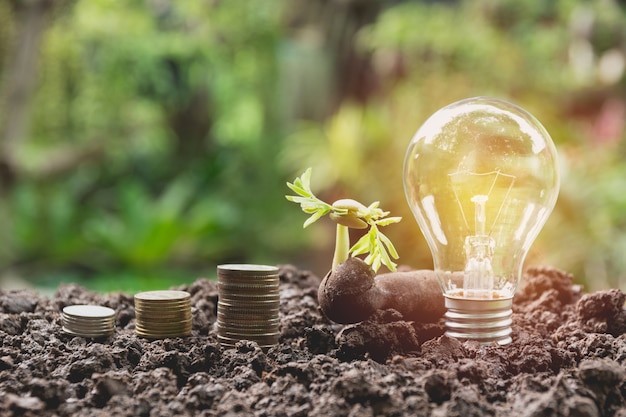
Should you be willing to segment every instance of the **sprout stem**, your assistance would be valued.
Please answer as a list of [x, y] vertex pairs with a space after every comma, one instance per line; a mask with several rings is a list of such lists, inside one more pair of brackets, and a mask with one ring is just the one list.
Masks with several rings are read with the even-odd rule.
[[340, 264], [347, 260], [350, 248], [349, 229], [348, 227], [337, 223], [336, 230], [336, 235], [335, 250], [333, 260], [332, 268], [333, 270]]

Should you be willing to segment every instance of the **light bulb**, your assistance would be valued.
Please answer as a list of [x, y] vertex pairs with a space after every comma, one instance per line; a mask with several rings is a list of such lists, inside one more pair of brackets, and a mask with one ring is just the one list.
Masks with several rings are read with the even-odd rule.
[[499, 99], [479, 97], [459, 101], [437, 111], [418, 130], [410, 142], [404, 162], [404, 186], [407, 200], [431, 250], [436, 273], [443, 292], [446, 308], [446, 335], [465, 340], [476, 340], [485, 344], [493, 343], [506, 344], [511, 342], [512, 299], [521, 277], [524, 259], [555, 205], [559, 189], [559, 180], [556, 149], [547, 131], [534, 117], [520, 107]]

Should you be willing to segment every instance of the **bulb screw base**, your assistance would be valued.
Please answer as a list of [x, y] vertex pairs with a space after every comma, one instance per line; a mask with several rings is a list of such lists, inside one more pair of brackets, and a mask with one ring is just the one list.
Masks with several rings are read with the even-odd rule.
[[462, 340], [473, 340], [485, 345], [495, 343], [505, 345], [512, 342], [511, 334], [512, 314], [512, 298], [484, 299], [471, 299], [455, 297], [445, 294], [445, 305], [448, 310], [445, 314], [447, 330], [445, 335]]

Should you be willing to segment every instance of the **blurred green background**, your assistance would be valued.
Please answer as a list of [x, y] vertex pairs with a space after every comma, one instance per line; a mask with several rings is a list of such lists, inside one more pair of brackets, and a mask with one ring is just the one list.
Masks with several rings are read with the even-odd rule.
[[63, 282], [77, 282], [99, 291], [160, 288], [215, 275], [215, 265], [228, 262], [291, 263], [323, 276], [331, 264], [334, 226], [325, 220], [303, 231], [304, 213], [283, 198], [289, 192], [284, 183], [313, 166], [313, 189], [327, 201], [349, 196], [367, 204], [378, 199], [382, 207], [405, 219], [385, 231], [398, 248], [401, 263], [418, 268], [431, 267], [431, 256], [404, 199], [401, 174], [404, 152], [413, 133], [438, 108], [463, 98], [486, 94], [510, 100], [534, 114], [552, 135], [561, 156], [562, 188], [557, 206], [525, 264], [550, 264], [571, 272], [588, 291], [611, 287], [626, 289], [626, 4], [613, 0], [582, 1], [486, 0], [434, 1], [335, 0], [127, 0], [1, 0], [0, 11], [0, 288], [28, 285], [51, 290]]

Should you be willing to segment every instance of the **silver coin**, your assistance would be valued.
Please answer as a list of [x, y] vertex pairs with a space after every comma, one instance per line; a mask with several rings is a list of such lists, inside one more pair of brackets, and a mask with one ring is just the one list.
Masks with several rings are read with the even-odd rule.
[[218, 305], [225, 307], [242, 308], [273, 308], [271, 307], [278, 308], [280, 305], [280, 300], [276, 299], [262, 300], [250, 300], [224, 299], [220, 300], [218, 297]]
[[262, 291], [253, 292], [245, 291], [240, 291], [224, 290], [218, 292], [218, 298], [224, 298], [239, 299], [248, 300], [252, 301], [257, 299], [260, 300], [267, 299], [278, 300], [280, 297], [280, 293], [278, 290]]
[[259, 293], [279, 290], [279, 283], [258, 283], [256, 282], [252, 283], [230, 282], [218, 282], [218, 292], [226, 290], [242, 292]]
[[241, 328], [229, 326], [224, 327], [218, 324], [217, 328], [219, 334], [226, 336], [230, 335], [247, 336], [257, 336], [262, 335], [275, 334], [279, 332], [279, 327], [277, 326], [266, 328], [267, 327], [251, 328]]
[[263, 290], [257, 291], [252, 291], [236, 289], [237, 290], [222, 290], [218, 291], [218, 299], [222, 298], [235, 297], [251, 297], [251, 299], [256, 298], [269, 297], [275, 299], [280, 299], [280, 292], [276, 289]]
[[67, 318], [63, 318], [61, 322], [65, 325], [74, 326], [85, 326], [98, 327], [96, 326], [105, 327], [113, 327], [115, 323], [113, 321], [107, 322], [85, 322], [69, 320]]
[[223, 293], [223, 292], [238, 293], [261, 294], [267, 294], [280, 293], [280, 287], [279, 283], [268, 283], [264, 284], [254, 283], [242, 284], [244, 283], [221, 282], [217, 282], [218, 292]]
[[227, 275], [231, 276], [248, 275], [252, 275], [252, 274], [261, 276], [272, 275], [278, 275], [278, 268], [275, 266], [252, 264], [224, 264], [222, 265], [218, 265], [217, 268], [218, 275]]
[[267, 276], [248, 275], [236, 276], [229, 276], [220, 274], [218, 277], [218, 283], [230, 283], [243, 285], [252, 284], [261, 284], [266, 285], [278, 283], [280, 282], [279, 275]]
[[82, 327], [71, 326], [64, 325], [62, 328], [75, 333], [80, 334], [109, 334], [113, 332], [115, 328], [113, 327], [98, 328]]
[[241, 336], [242, 337], [237, 336], [235, 337], [223, 335], [218, 335], [218, 341], [228, 343], [233, 345], [238, 342], [242, 340], [248, 340], [257, 342], [257, 343], [265, 345], [272, 345], [278, 343], [279, 338], [279, 334], [263, 337]]
[[243, 308], [255, 308], [259, 309], [270, 308], [278, 308], [280, 305], [280, 299], [258, 300], [249, 300], [223, 299], [218, 298], [218, 306], [227, 307], [231, 307], [236, 309]]
[[166, 305], [164, 304], [159, 306], [139, 304], [135, 304], [135, 311], [140, 311], [148, 313], [166, 313], [182, 311], [190, 310], [191, 308], [190, 302], [186, 304], [176, 305]]
[[161, 322], [165, 321], [174, 322], [182, 320], [187, 320], [192, 318], [191, 311], [186, 311], [188, 312], [172, 313], [155, 314], [139, 313], [140, 312], [135, 313], [135, 317], [139, 320], [144, 320], [148, 321]]
[[249, 330], [243, 331], [238, 331], [230, 329], [218, 328], [218, 334], [223, 336], [230, 337], [253, 337], [257, 338], [266, 337], [270, 337], [274, 336], [278, 334], [278, 330], [267, 330], [253, 331]]
[[250, 319], [244, 320], [233, 318], [229, 318], [228, 320], [224, 320], [223, 317], [218, 317], [217, 321], [218, 325], [226, 326], [243, 327], [241, 328], [250, 327], [270, 327], [275, 326], [277, 327], [280, 323], [279, 319]]
[[164, 325], [178, 324], [192, 321], [192, 315], [183, 315], [177, 317], [164, 319], [159, 317], [140, 316], [136, 316], [136, 321], [143, 323], [146, 325], [151, 325], [155, 326]]
[[162, 318], [170, 317], [176, 317], [184, 315], [191, 315], [191, 309], [192, 308], [188, 307], [183, 309], [174, 309], [169, 310], [167, 309], [157, 310], [153, 310], [135, 309], [135, 316], [164, 317]]
[[278, 318], [279, 314], [279, 309], [270, 309], [272, 310], [264, 309], [253, 310], [251, 309], [230, 309], [222, 307], [218, 307], [218, 315], [226, 319], [232, 318], [239, 319], [263, 320], [272, 319]]
[[228, 322], [232, 320], [239, 321], [244, 321], [242, 320], [251, 321], [260, 321], [275, 320], [279, 318], [278, 314], [264, 314], [260, 313], [256, 314], [218, 311], [218, 318], [223, 322]]
[[135, 333], [141, 335], [163, 336], [178, 335], [187, 335], [191, 333], [191, 327], [187, 327], [175, 329], [148, 329], [140, 327], [135, 327]]
[[135, 305], [141, 305], [149, 307], [174, 306], [179, 306], [190, 305], [190, 298], [179, 299], [165, 300], [166, 299], [153, 300], [137, 298], [135, 295], [134, 301]]
[[179, 320], [165, 321], [146, 320], [138, 319], [134, 322], [138, 325], [148, 328], [168, 328], [186, 326], [190, 326], [193, 322], [191, 317], [190, 317]]
[[71, 305], [63, 308], [63, 313], [68, 316], [80, 318], [104, 318], [113, 317], [115, 314], [115, 310], [107, 307], [95, 305]]
[[191, 311], [180, 312], [174, 313], [162, 313], [158, 314], [154, 313], [146, 313], [137, 311], [135, 315], [137, 319], [149, 319], [161, 321], [174, 321], [186, 318], [192, 317]]
[[187, 325], [176, 328], [146, 328], [136, 324], [135, 329], [136, 333], [161, 335], [164, 334], [189, 334], [192, 329], [192, 325]]
[[191, 306], [190, 300], [186, 300], [182, 302], [171, 302], [173, 303], [165, 302], [157, 303], [147, 302], [143, 301], [143, 302], [136, 300], [135, 303], [135, 309], [156, 310], [160, 310], [164, 309], [168, 310], [175, 309], [183, 309]]
[[226, 321], [218, 318], [217, 322], [218, 326], [240, 328], [269, 328], [274, 327], [278, 328], [279, 324], [280, 324], [279, 320], [246, 320], [248, 321], [240, 320], [230, 320]]
[[67, 327], [78, 328], [91, 328], [95, 329], [100, 328], [104, 329], [105, 328], [114, 328], [114, 322], [103, 323], [97, 322], [94, 323], [90, 322], [80, 322], [72, 321], [65, 319], [62, 320], [62, 325]]
[[247, 291], [254, 292], [271, 290], [275, 290], [279, 289], [280, 284], [278, 280], [270, 281], [243, 281], [225, 280], [221, 280], [217, 282], [218, 290], [231, 289], [237, 291]]
[[245, 333], [249, 330], [253, 332], [256, 331], [258, 332], [263, 331], [271, 333], [272, 332], [278, 332], [280, 328], [279, 324], [273, 325], [252, 326], [238, 325], [231, 323], [218, 322], [216, 323], [216, 327], [221, 330], [232, 331], [237, 332], [241, 332]]
[[185, 300], [190, 298], [190, 294], [186, 291], [170, 290], [158, 290], [154, 291], [141, 292], [134, 295], [135, 300], [146, 301], [150, 303], [166, 303], [181, 300]]
[[219, 329], [217, 330], [221, 330], [216, 333], [220, 336], [226, 338], [241, 339], [246, 337], [258, 339], [279, 337], [280, 333], [279, 331], [271, 331], [252, 333], [248, 333]]
[[156, 326], [139, 322], [135, 322], [135, 329], [140, 329], [144, 331], [156, 332], [161, 331], [177, 331], [183, 329], [191, 328], [192, 326], [191, 322], [167, 326]]
[[247, 327], [271, 327], [278, 328], [280, 323], [278, 320], [274, 320], [270, 321], [266, 320], [259, 321], [259, 320], [250, 321], [234, 320], [232, 318], [226, 319], [222, 318], [218, 318], [216, 321], [217, 325], [224, 327], [246, 328]]
[[218, 315], [226, 320], [232, 318], [242, 320], [242, 319], [261, 320], [274, 319], [279, 317], [279, 313], [278, 309], [268, 310], [252, 310], [248, 309], [244, 310], [226, 309], [218, 307]]
[[165, 333], [161, 334], [161, 333], [156, 334], [154, 333], [146, 333], [138, 331], [136, 331], [137, 336], [149, 339], [161, 339], [174, 338], [190, 336], [191, 332], [185, 332]]
[[72, 315], [65, 313], [61, 313], [61, 316], [71, 320], [86, 321], [95, 322], [99, 321], [104, 322], [111, 321], [111, 322], [115, 320], [115, 316], [114, 315], [108, 316], [100, 316], [102, 317], [94, 316], [96, 317], [90, 316], [84, 316]]
[[248, 299], [250, 298], [240, 297], [236, 298], [231, 296], [227, 297], [218, 297], [218, 303], [225, 307], [241, 308], [242, 307], [251, 307], [266, 308], [267, 306], [271, 306], [280, 307], [280, 299], [275, 297], [261, 298], [256, 298]]
[[234, 316], [243, 319], [254, 319], [256, 318], [261, 319], [278, 318], [280, 312], [280, 308], [276, 306], [271, 308], [265, 307], [260, 307], [251, 308], [247, 306], [241, 306], [237, 308], [231, 306], [219, 305], [217, 307], [217, 315], [227, 317]]
[[241, 316], [224, 314], [223, 312], [218, 312], [217, 320], [226, 323], [238, 323], [255, 325], [256, 324], [278, 324], [280, 321], [278, 315], [258, 316]]
[[102, 337], [110, 335], [114, 332], [114, 328], [107, 331], [77, 331], [71, 328], [68, 328], [64, 326], [62, 329], [65, 333], [76, 336], [84, 337], [88, 337], [95, 338]]
[[184, 316], [186, 317], [181, 317], [174, 320], [169, 320], [155, 319], [147, 317], [137, 317], [136, 322], [141, 323], [145, 325], [152, 326], [171, 326], [184, 324], [192, 322], [192, 316]]

